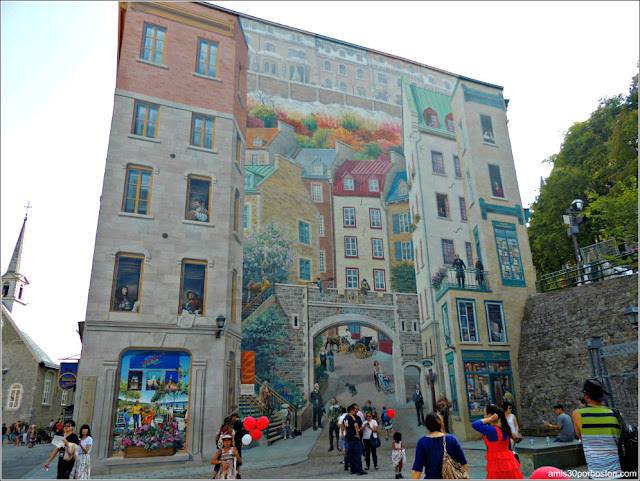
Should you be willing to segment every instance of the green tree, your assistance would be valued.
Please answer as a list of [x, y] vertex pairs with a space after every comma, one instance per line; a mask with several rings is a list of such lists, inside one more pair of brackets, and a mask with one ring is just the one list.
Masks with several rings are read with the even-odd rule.
[[417, 293], [414, 263], [405, 261], [397, 264], [391, 268], [391, 287], [393, 292], [404, 293]]
[[294, 134], [294, 137], [299, 147], [304, 148], [316, 148], [317, 146], [313, 140], [309, 137], [305, 135], [298, 134]]
[[357, 152], [354, 157], [355, 160], [362, 160], [373, 159], [373, 160], [377, 159], [379, 155], [383, 153], [382, 147], [376, 142], [369, 142], [364, 145], [363, 151]]
[[265, 128], [272, 128], [276, 126], [277, 121], [279, 118], [278, 114], [272, 106], [263, 104], [253, 109], [249, 112], [249, 116], [263, 120]]
[[362, 119], [357, 116], [357, 115], [347, 112], [340, 116], [339, 123], [340, 121], [340, 126], [348, 130], [352, 130], [353, 131], [358, 130], [362, 128]]
[[304, 126], [311, 132], [316, 132], [314, 131], [318, 129], [318, 124], [316, 118], [311, 114], [308, 115], [304, 117], [303, 117], [301, 121]]
[[141, 391], [130, 391], [128, 388], [128, 384], [126, 380], [121, 380], [119, 387], [119, 397], [124, 397], [126, 403], [130, 399], [135, 400], [141, 398]]
[[330, 129], [317, 129], [313, 134], [312, 138], [314, 143], [316, 144], [317, 148], [323, 149], [325, 148], [329, 148], [329, 138], [332, 133]]
[[255, 317], [245, 322], [242, 327], [242, 331], [243, 337], [241, 347], [243, 351], [255, 351], [255, 363], [256, 375], [261, 378], [267, 378], [272, 379], [275, 369], [285, 361], [281, 354], [283, 350], [287, 348], [286, 344], [290, 337], [290, 332], [288, 328], [288, 321], [280, 317], [277, 312], [275, 305], [269, 309], [256, 315]]

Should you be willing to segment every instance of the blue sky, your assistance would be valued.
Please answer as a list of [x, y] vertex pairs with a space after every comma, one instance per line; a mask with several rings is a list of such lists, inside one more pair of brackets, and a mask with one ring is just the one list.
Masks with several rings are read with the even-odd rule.
[[[1, 2], [1, 10], [1, 230], [1, 269], [6, 270], [23, 220], [27, 201], [31, 203], [21, 270], [31, 283], [24, 295], [29, 305], [14, 307], [13, 318], [55, 361], [81, 353], [77, 323], [84, 320], [114, 97], [117, 37], [118, 2]], [[633, 75], [637, 74], [639, 2], [306, 2], [211, 2], [237, 11], [427, 64], [441, 69], [503, 86], [505, 98], [510, 99], [508, 114], [511, 141], [523, 203], [526, 207], [534, 201], [541, 178], [549, 175], [550, 166], [542, 161], [559, 151], [564, 132], [575, 122], [585, 120], [598, 104], [600, 98], [627, 93]]]

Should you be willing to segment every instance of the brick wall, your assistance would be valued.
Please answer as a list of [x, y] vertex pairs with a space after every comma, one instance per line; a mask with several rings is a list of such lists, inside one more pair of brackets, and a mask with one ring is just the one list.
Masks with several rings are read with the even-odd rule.
[[[638, 278], [636, 274], [553, 292], [533, 295], [527, 301], [523, 320], [519, 354], [520, 378], [520, 411], [517, 416], [522, 430], [528, 433], [543, 435], [551, 433], [541, 425], [541, 419], [555, 422], [556, 417], [552, 407], [556, 403], [562, 404], [569, 415], [577, 406], [584, 380], [593, 377], [586, 340], [595, 337], [601, 337], [604, 346], [633, 341], [637, 341], [638, 333], [622, 315], [628, 306], [637, 304], [638, 290]], [[638, 358], [636, 354], [607, 358], [608, 373], [635, 372], [636, 394]], [[624, 405], [619, 406], [626, 420], [637, 425], [637, 393], [635, 407]]]

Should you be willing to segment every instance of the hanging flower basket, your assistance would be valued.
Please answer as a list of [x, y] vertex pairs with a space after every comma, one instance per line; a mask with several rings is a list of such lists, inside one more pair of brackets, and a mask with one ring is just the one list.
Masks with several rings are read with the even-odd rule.
[[434, 290], [438, 291], [441, 287], [443, 282], [446, 278], [447, 277], [447, 273], [446, 268], [442, 267], [433, 275], [433, 276], [431, 280], [431, 285]]

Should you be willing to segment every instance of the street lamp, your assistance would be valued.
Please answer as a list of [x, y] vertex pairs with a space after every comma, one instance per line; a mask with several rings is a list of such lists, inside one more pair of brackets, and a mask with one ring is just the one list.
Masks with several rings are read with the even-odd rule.
[[216, 319], [216, 324], [218, 328], [218, 333], [217, 331], [216, 338], [218, 339], [220, 338], [225, 324], [226, 318], [221, 313]]
[[634, 306], [630, 306], [625, 310], [624, 315], [628, 321], [633, 327], [637, 329], [638, 327], [638, 307]]
[[579, 225], [584, 223], [586, 220], [586, 216], [580, 215], [584, 208], [584, 201], [580, 199], [575, 199], [570, 206], [565, 212], [564, 218], [564, 222], [570, 226], [567, 230], [567, 234], [572, 237], [578, 268], [582, 263], [582, 259], [580, 253], [577, 239], [577, 235], [579, 231]]

